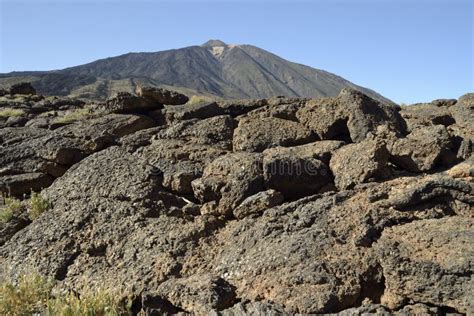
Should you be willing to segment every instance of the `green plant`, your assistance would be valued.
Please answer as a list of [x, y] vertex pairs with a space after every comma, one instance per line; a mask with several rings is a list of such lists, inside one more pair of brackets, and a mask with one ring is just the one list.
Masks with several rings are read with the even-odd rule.
[[12, 197], [2, 197], [3, 201], [3, 205], [0, 206], [0, 222], [6, 223], [12, 219], [14, 214], [17, 213], [21, 212], [21, 210], [22, 206], [20, 201], [19, 200]]
[[62, 116], [57, 119], [56, 120], [57, 123], [69, 123], [77, 121], [86, 119], [91, 117], [94, 116], [93, 111], [90, 109], [78, 109]]
[[46, 199], [41, 196], [41, 194], [32, 191], [31, 196], [29, 201], [28, 210], [28, 215], [31, 220], [35, 220], [37, 218], [43, 213], [51, 208], [51, 203]]
[[0, 117], [19, 117], [24, 115], [25, 113], [23, 110], [19, 109], [7, 108], [3, 108], [5, 109], [0, 109]]
[[48, 301], [52, 287], [52, 283], [37, 275], [32, 275], [28, 276], [21, 276], [17, 284], [14, 284], [6, 282], [0, 285], [0, 315], [29, 315], [41, 312]]

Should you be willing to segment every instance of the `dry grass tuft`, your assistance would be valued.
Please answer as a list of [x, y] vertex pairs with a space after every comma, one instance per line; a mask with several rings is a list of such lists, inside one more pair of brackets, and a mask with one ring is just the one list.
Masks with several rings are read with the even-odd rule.
[[0, 315], [30, 315], [34, 314], [43, 315], [74, 316], [108, 316], [131, 315], [130, 308], [126, 303], [119, 299], [120, 295], [116, 295], [109, 291], [100, 289], [96, 290], [86, 290], [79, 294], [72, 293], [64, 294], [53, 297], [52, 292], [54, 282], [46, 280], [45, 278], [35, 275], [20, 277], [18, 284], [4, 283], [0, 285]]
[[95, 116], [92, 110], [90, 109], [77, 109], [57, 119], [56, 120], [57, 123], [70, 123], [87, 119]]
[[0, 117], [7, 117], [5, 118], [12, 117], [19, 117], [24, 115], [25, 113], [23, 110], [19, 109], [7, 108], [3, 108], [5, 109], [0, 109]]

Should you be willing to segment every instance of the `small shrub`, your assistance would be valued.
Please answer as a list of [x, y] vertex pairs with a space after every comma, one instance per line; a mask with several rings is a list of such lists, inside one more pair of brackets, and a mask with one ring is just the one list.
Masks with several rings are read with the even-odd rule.
[[0, 285], [0, 315], [30, 315], [34, 314], [41, 315], [78, 316], [107, 316], [130, 315], [130, 307], [119, 299], [120, 295], [115, 295], [111, 292], [106, 290], [86, 290], [80, 295], [74, 293], [62, 294], [53, 297], [52, 292], [54, 283], [38, 275], [21, 276], [18, 283], [14, 284], [6, 282]]
[[87, 290], [80, 295], [74, 293], [70, 293], [48, 301], [47, 306], [47, 311], [49, 315], [80, 316], [96, 315], [99, 316], [107, 316], [130, 315], [128, 307], [116, 297], [118, 296], [112, 294], [108, 291], [100, 289], [95, 291]]
[[0, 117], [19, 117], [24, 115], [25, 113], [23, 110], [19, 109], [7, 108], [3, 108], [5, 109], [0, 109]]
[[12, 197], [3, 197], [3, 205], [0, 205], [0, 222], [6, 223], [12, 219], [14, 214], [16, 213], [20, 213], [21, 211], [22, 206], [20, 201], [19, 200]]
[[187, 103], [189, 105], [200, 104], [198, 103], [209, 102], [213, 100], [211, 97], [210, 97], [199, 95], [193, 95], [189, 100]]
[[10, 283], [5, 282], [0, 285], [0, 315], [29, 315], [41, 312], [48, 301], [52, 287], [52, 283], [37, 275], [32, 275], [30, 276], [24, 276], [20, 278], [18, 284], [15, 285]]
[[48, 200], [43, 198], [40, 193], [32, 192], [31, 195], [29, 202], [28, 211], [28, 215], [31, 220], [35, 220], [37, 218], [43, 213], [49, 209], [51, 208], [51, 204]]
[[56, 120], [57, 123], [71, 123], [77, 121], [83, 120], [91, 117], [94, 116], [93, 111], [90, 109], [78, 109], [71, 112], [62, 116], [57, 119]]

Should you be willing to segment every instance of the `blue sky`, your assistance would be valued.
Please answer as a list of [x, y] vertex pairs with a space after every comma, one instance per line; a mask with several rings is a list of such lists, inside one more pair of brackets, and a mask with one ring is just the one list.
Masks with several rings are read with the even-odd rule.
[[220, 39], [228, 43], [256, 45], [290, 60], [335, 73], [357, 84], [371, 88], [397, 102], [413, 103], [440, 98], [455, 98], [474, 89], [473, 39], [474, 0], [407, 0], [403, 1], [381, 0], [273, 1], [265, 0], [217, 1], [117, 1], [113, 0], [93, 1], [65, 0], [61, 1], [29, 0], [0, 0], [0, 73], [16, 70], [45, 70], [58, 69], [85, 63], [101, 58], [139, 51], [156, 51], [200, 44], [212, 38]]

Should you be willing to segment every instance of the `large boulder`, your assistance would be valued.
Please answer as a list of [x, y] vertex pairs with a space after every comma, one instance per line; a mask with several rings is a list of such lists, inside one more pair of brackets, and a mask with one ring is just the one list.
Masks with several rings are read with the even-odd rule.
[[353, 188], [355, 185], [366, 182], [373, 181], [387, 177], [389, 173], [388, 167], [389, 153], [384, 143], [376, 140], [368, 139], [359, 143], [347, 145], [339, 149], [334, 152], [330, 162], [330, 169], [334, 175], [336, 187], [342, 190]]
[[127, 92], [120, 92], [113, 95], [106, 100], [104, 109], [109, 112], [112, 113], [126, 114], [127, 113], [144, 113], [149, 111], [161, 109], [163, 107], [162, 104], [153, 99], [133, 95]]
[[442, 103], [441, 100], [436, 100], [431, 103], [414, 104], [407, 106], [402, 106], [400, 113], [405, 120], [408, 124], [411, 130], [414, 126], [421, 125], [427, 126], [430, 125], [441, 125], [448, 126], [456, 123], [451, 113], [449, 106], [453, 105], [457, 100], [445, 100]]
[[31, 83], [26, 82], [22, 82], [20, 83], [14, 84], [10, 87], [9, 91], [10, 95], [18, 95], [16, 94], [25, 95], [36, 95], [36, 91], [31, 84]]
[[280, 192], [288, 199], [294, 199], [318, 193], [320, 189], [332, 183], [332, 176], [328, 166], [321, 161], [313, 158], [295, 155], [291, 153], [279, 152], [264, 155], [263, 166], [264, 184], [266, 188], [274, 189]]
[[203, 102], [199, 103], [193, 104], [188, 104], [173, 106], [168, 106], [163, 109], [160, 113], [168, 124], [171, 124], [176, 121], [186, 120], [193, 119], [203, 119], [224, 114], [224, 110], [215, 102]]
[[162, 88], [146, 86], [137, 86], [136, 90], [136, 94], [141, 97], [148, 98], [153, 100], [160, 104], [169, 105], [181, 105], [187, 103], [189, 99], [186, 95], [177, 92]]
[[155, 174], [160, 177], [163, 186], [168, 189], [178, 194], [192, 195], [193, 191], [191, 185], [192, 181], [200, 178], [203, 174], [205, 167], [217, 158], [229, 152], [219, 147], [214, 147], [190, 142], [186, 140], [173, 139], [153, 138], [149, 144], [135, 151], [134, 155], [146, 161], [153, 169]]
[[202, 178], [193, 181], [192, 185], [195, 196], [202, 202], [218, 201], [217, 214], [227, 215], [231, 215], [233, 209], [239, 205], [246, 198], [258, 192], [263, 190], [262, 158], [261, 154], [253, 153], [237, 152], [239, 153], [231, 153], [220, 157], [215, 160], [204, 169]]
[[196, 246], [199, 238], [207, 236], [217, 228], [215, 220], [209, 217], [188, 218], [177, 215], [186, 201], [163, 191], [152, 170], [145, 162], [115, 146], [88, 157], [70, 169], [50, 187], [42, 192], [42, 196], [51, 202], [52, 207], [15, 235], [0, 248], [0, 281], [9, 280], [33, 272], [61, 281], [60, 286], [72, 289], [79, 293], [84, 289], [97, 287], [122, 290], [133, 298], [139, 298], [142, 293], [157, 289], [158, 284], [176, 273], [176, 267], [183, 265], [179, 258]]
[[380, 255], [380, 263], [382, 267], [385, 279], [385, 290], [380, 302], [391, 309], [396, 309], [404, 305], [408, 302], [423, 302], [431, 305], [447, 307], [457, 313], [470, 313], [474, 311], [474, 304], [472, 300], [474, 293], [472, 274], [474, 273], [474, 257], [472, 253], [472, 249], [474, 222], [472, 218], [453, 217], [449, 218], [424, 220], [386, 229], [377, 244], [376, 249]]
[[2, 192], [10, 191], [14, 196], [21, 196], [29, 193], [33, 190], [37, 191], [50, 185], [54, 179], [60, 176], [71, 166], [91, 154], [115, 144], [122, 137], [154, 126], [153, 120], [144, 116], [114, 114], [110, 114], [97, 118], [79, 122], [59, 128], [53, 131], [33, 128], [8, 128], [0, 129], [0, 181], [7, 184], [0, 188]]
[[250, 116], [245, 118], [240, 119], [238, 127], [234, 131], [233, 147], [235, 151], [240, 151], [261, 152], [267, 148], [278, 146], [291, 146], [304, 144], [316, 140], [315, 135], [300, 123], [288, 120], [272, 117], [259, 118], [259, 117]]
[[452, 115], [456, 122], [456, 133], [465, 139], [474, 140], [474, 93], [468, 93], [468, 94], [461, 96], [456, 104], [450, 107], [449, 109]]
[[429, 171], [438, 166], [448, 166], [452, 164], [456, 161], [456, 155], [453, 151], [453, 145], [449, 134], [446, 128], [442, 125], [431, 125], [416, 128], [408, 135], [404, 138], [395, 139], [394, 141], [389, 141], [388, 145], [391, 156], [391, 161], [398, 166], [409, 171], [416, 172], [424, 172]]
[[220, 115], [209, 118], [201, 119], [193, 119], [181, 121], [175, 123], [162, 130], [156, 135], [155, 139], [181, 139], [195, 144], [206, 145], [231, 150], [232, 148], [232, 141], [235, 122], [231, 116], [225, 115]]
[[333, 98], [317, 99], [311, 101], [296, 114], [299, 121], [317, 134], [322, 140], [335, 139], [356, 142], [364, 140], [369, 132], [374, 132], [379, 125], [386, 125], [398, 135], [403, 135], [406, 131], [406, 125], [396, 106], [384, 104], [372, 99], [359, 91], [345, 88], [340, 93], [337, 97]]
[[[425, 180], [424, 176], [393, 179], [382, 183], [367, 183], [352, 190], [341, 192], [331, 192], [305, 198], [262, 211], [260, 216], [248, 216], [240, 220], [229, 222], [202, 245], [196, 253], [190, 254], [181, 272], [186, 276], [202, 274], [210, 270], [220, 275], [236, 287], [236, 294], [243, 301], [271, 302], [277, 306], [284, 306], [284, 312], [306, 314], [330, 313], [361, 305], [365, 302], [379, 303], [384, 293], [386, 267], [379, 252], [373, 251], [372, 247], [388, 227], [402, 225], [413, 221], [438, 218], [455, 214], [468, 193], [463, 193], [465, 182], [449, 189], [454, 199], [428, 199], [429, 189], [434, 194], [441, 193], [437, 188], [430, 186], [425, 191], [427, 199], [413, 205], [411, 209], [398, 210], [393, 207], [392, 193], [398, 192]], [[470, 272], [469, 266], [459, 263], [459, 274], [451, 273], [452, 282], [464, 283]], [[415, 294], [416, 302], [430, 304], [430, 298]], [[439, 254], [440, 258], [451, 253], [448, 248], [441, 248]], [[389, 253], [390, 247], [379, 247]], [[472, 241], [472, 236], [465, 234], [466, 238]], [[401, 261], [398, 269], [405, 269]], [[473, 258], [466, 251], [466, 257]], [[445, 289], [452, 283], [445, 283]]]
[[235, 287], [230, 284], [221, 278], [209, 275], [196, 275], [186, 278], [170, 279], [161, 284], [157, 291], [159, 295], [180, 309], [186, 311], [191, 311], [196, 315], [207, 315], [214, 311], [219, 311], [232, 306], [236, 301]]

